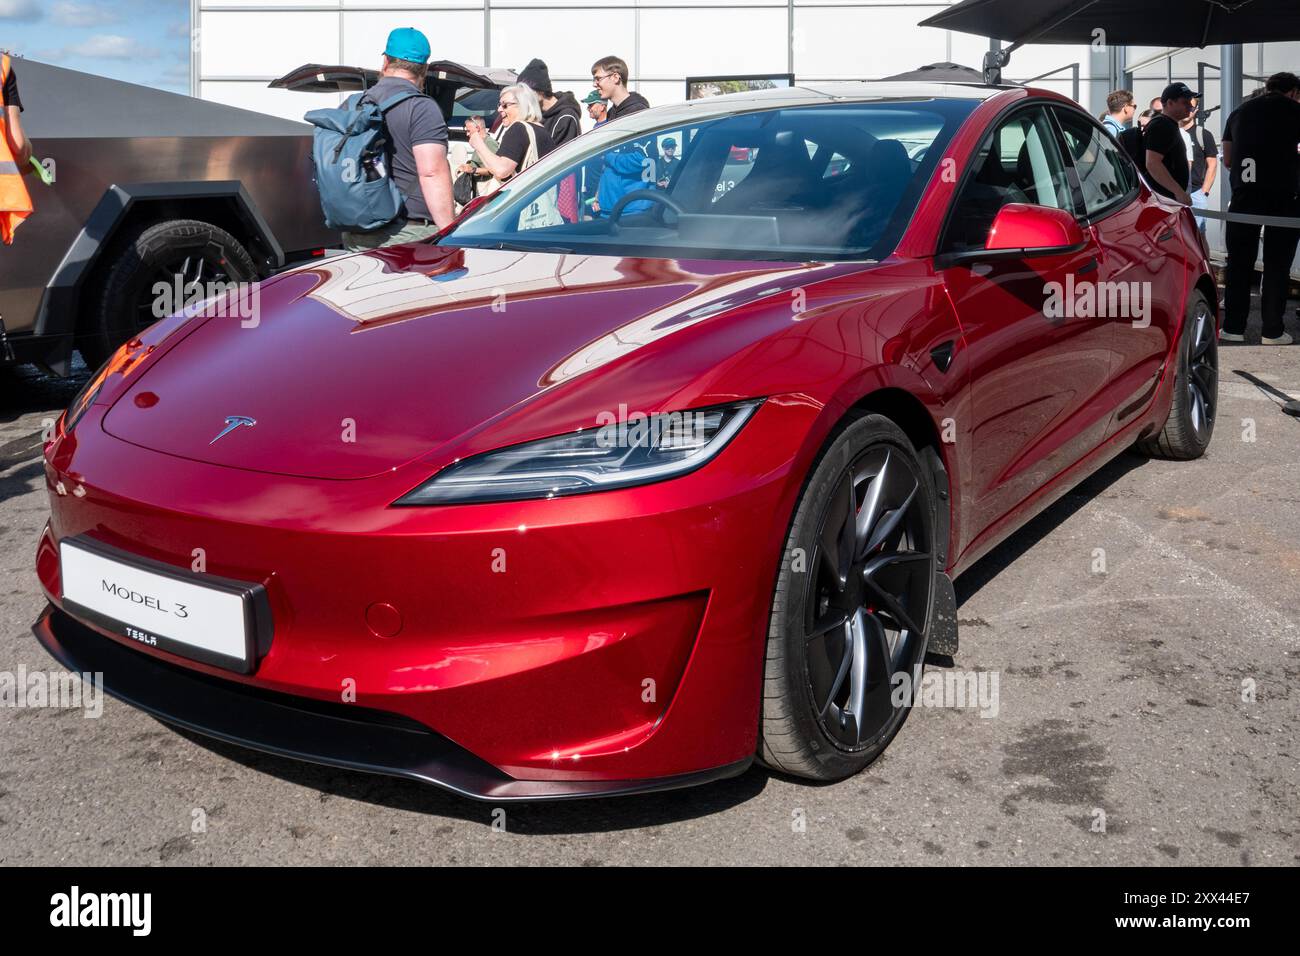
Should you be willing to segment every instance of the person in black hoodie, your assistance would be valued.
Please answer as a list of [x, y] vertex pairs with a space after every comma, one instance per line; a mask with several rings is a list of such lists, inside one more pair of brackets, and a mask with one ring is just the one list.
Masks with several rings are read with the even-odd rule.
[[580, 123], [581, 109], [572, 93], [566, 91], [558, 94], [553, 93], [548, 67], [542, 60], [533, 58], [519, 75], [519, 81], [533, 89], [538, 95], [542, 109], [542, 124], [547, 130], [553, 143], [557, 147], [578, 137], [582, 132]]
[[609, 56], [596, 61], [591, 68], [594, 88], [610, 103], [607, 113], [607, 121], [611, 121], [623, 116], [649, 109], [650, 105], [644, 96], [628, 89], [629, 70], [626, 62], [617, 57]]
[[[626, 194], [653, 186], [656, 180], [655, 162], [647, 148], [651, 140], [643, 142], [628, 143], [610, 150], [603, 155], [604, 168], [600, 179], [597, 197], [591, 208], [598, 218], [608, 217], [618, 202]], [[607, 122], [648, 109], [650, 104], [642, 95], [627, 90], [628, 66], [618, 57], [606, 57], [594, 63], [591, 69], [594, 89], [611, 102], [607, 114]], [[627, 214], [641, 213], [652, 206], [650, 200], [636, 199], [628, 203], [623, 211]]]

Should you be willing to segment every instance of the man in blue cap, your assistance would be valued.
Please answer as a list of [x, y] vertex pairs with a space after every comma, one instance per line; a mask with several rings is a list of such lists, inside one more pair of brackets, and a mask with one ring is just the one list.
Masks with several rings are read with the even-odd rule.
[[[450, 169], [447, 156], [448, 138], [445, 120], [434, 100], [426, 95], [405, 99], [384, 114], [390, 142], [392, 177], [405, 199], [405, 215], [372, 232], [343, 234], [345, 246], [353, 251], [410, 242], [428, 237], [450, 224], [453, 218], [453, 196]], [[421, 31], [408, 27], [393, 30], [389, 35], [382, 59], [381, 78], [364, 96], [379, 104], [412, 85], [423, 93], [430, 54], [430, 43]]]

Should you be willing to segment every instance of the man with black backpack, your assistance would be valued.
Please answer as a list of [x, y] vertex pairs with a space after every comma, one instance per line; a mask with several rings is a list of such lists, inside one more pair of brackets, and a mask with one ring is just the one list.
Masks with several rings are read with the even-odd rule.
[[[431, 48], [423, 32], [407, 27], [390, 32], [383, 57], [380, 81], [336, 110], [317, 110], [306, 116], [317, 128], [313, 159], [327, 225], [341, 230], [346, 249], [356, 251], [416, 241], [437, 233], [453, 221], [453, 191], [447, 154], [448, 138], [445, 120], [437, 104], [423, 92]], [[377, 182], [387, 179], [387, 189]]]

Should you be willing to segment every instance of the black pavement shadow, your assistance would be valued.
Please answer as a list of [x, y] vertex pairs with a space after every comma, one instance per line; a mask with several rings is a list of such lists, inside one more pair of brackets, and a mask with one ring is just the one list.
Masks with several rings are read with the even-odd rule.
[[1082, 508], [1130, 472], [1149, 462], [1148, 457], [1130, 450], [1121, 454], [1084, 480], [979, 560], [955, 581], [958, 609], [994, 578]]
[[1232, 369], [1233, 373], [1255, 386], [1280, 408], [1287, 415], [1300, 418], [1300, 400], [1250, 373], [1241, 369]]
[[[0, 478], [0, 502], [40, 492], [39, 486], [35, 492], [27, 483], [34, 478], [44, 478], [44, 462], [39, 457], [29, 463]], [[40, 444], [37, 444], [37, 454], [39, 455]], [[34, 550], [35, 544], [33, 538], [32, 545]]]

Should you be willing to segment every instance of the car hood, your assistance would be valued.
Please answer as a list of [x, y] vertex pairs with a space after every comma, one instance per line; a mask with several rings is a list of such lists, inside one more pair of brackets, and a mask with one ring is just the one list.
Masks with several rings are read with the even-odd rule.
[[[107, 412], [102, 427], [117, 438], [158, 451], [213, 464], [302, 477], [354, 479], [385, 473], [518, 409], [546, 391], [576, 387], [601, 369], [642, 350], [663, 347], [665, 338], [833, 268], [820, 264], [651, 259], [442, 247], [418, 244], [325, 259], [273, 278], [250, 294], [210, 305], [200, 325], [153, 362]], [[254, 422], [229, 426], [238, 416]]]

